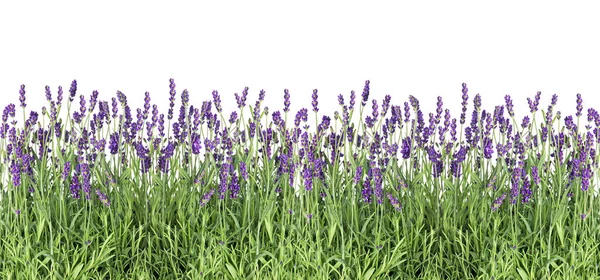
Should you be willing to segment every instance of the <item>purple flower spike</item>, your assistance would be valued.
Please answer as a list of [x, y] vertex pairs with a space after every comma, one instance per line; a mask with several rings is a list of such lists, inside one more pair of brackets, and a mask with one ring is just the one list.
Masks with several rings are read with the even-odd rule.
[[221, 101], [220, 96], [218, 92], [219, 91], [213, 90], [212, 94], [213, 98], [213, 102], [215, 106], [215, 108], [219, 114], [222, 110], [221, 105]]
[[502, 205], [505, 198], [506, 198], [506, 194], [504, 192], [502, 195], [495, 200], [494, 201], [491, 207], [492, 211], [493, 212], [497, 211], [501, 206]]
[[533, 181], [535, 184], [539, 186], [541, 184], [541, 180], [539, 174], [537, 166], [533, 166], [532, 169], [532, 175]]
[[510, 117], [514, 117], [513, 103], [510, 95], [506, 95], [505, 97], [505, 101], [507, 110]]
[[350, 99], [350, 103], [349, 101], [350, 107], [349, 105], [349, 110], [353, 110], [354, 109], [356, 94], [355, 96], [355, 92], [353, 89], [351, 92]]
[[205, 193], [199, 203], [201, 207], [202, 207], [206, 206], [211, 199], [213, 194], [214, 194], [215, 190], [216, 189], [212, 188], [208, 191], [210, 192]]
[[13, 186], [18, 187], [21, 185], [21, 175], [20, 171], [21, 169], [19, 165], [16, 161], [13, 160], [10, 167], [10, 171], [12, 175]]
[[57, 98], [57, 106], [60, 106], [62, 102], [63, 96], [63, 91], [62, 86], [60, 86], [58, 87]]
[[394, 197], [391, 193], [388, 193], [387, 196], [389, 200], [391, 205], [393, 206], [396, 211], [401, 211], [402, 209], [402, 205], [398, 200], [398, 199]]
[[103, 193], [98, 189], [96, 189], [95, 192], [98, 197], [98, 198], [103, 205], [107, 207], [110, 207], [110, 201], [107, 195]]
[[20, 91], [19, 92], [20, 96], [19, 98], [20, 102], [20, 106], [23, 108], [25, 108], [27, 104], [25, 103], [26, 99], [25, 94], [25, 86], [23, 83], [20, 87]]
[[363, 107], [366, 106], [370, 92], [370, 81], [368, 80], [366, 80], [362, 95], [362, 103], [361, 103]]
[[173, 78], [172, 78], [168, 81], [170, 81], [170, 86], [169, 84], [170, 90], [169, 94], [170, 94], [169, 100], [170, 102], [168, 112], [168, 120], [172, 120], [173, 116], [173, 112], [176, 98], [175, 99], [176, 94], [176, 90], [175, 89], [176, 85]]
[[288, 89], [284, 89], [284, 107], [283, 111], [286, 112], [290, 111], [289, 110], [290, 104], [290, 94]]
[[462, 100], [463, 100], [461, 104], [462, 106], [462, 112], [460, 118], [460, 123], [463, 124], [465, 123], [467, 107], [468, 103], [468, 89], [466, 83], [463, 83], [462, 86]]
[[363, 171], [363, 167], [362, 166], [358, 166], [356, 169], [356, 171], [354, 179], [354, 184], [358, 184], [360, 182], [362, 175]]
[[576, 103], [577, 103], [576, 110], [576, 116], [579, 117], [582, 115], [583, 106], [582, 103], [582, 99], [581, 94], [578, 93]]
[[67, 161], [69, 162], [65, 162], [63, 171], [62, 175], [62, 179], [64, 180], [70, 175], [71, 167], [71, 162]]
[[312, 103], [314, 113], [319, 111], [318, 104], [318, 90], [316, 89], [313, 90], [312, 99]]
[[72, 81], [69, 91], [70, 92], [69, 101], [69, 102], [73, 102], [74, 99], [76, 95], [77, 89], [77, 81], [75, 80]]
[[49, 86], [47, 84], [45, 87], [45, 92], [46, 100], [50, 102], [51, 101], [52, 101], [51, 91]]

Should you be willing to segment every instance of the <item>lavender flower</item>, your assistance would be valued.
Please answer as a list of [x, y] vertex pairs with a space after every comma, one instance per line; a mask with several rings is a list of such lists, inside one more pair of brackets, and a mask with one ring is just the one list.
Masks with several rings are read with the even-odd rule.
[[[77, 81], [75, 80], [72, 81], [69, 91], [70, 92], [69, 101], [69, 102], [73, 102], [74, 99], [76, 95], [77, 89]], [[61, 92], [60, 90], [59, 93]]]
[[576, 111], [576, 116], [579, 117], [582, 115], [583, 106], [582, 103], [582, 98], [580, 93], [577, 93], [577, 97], [576, 104], [577, 102]]
[[8, 120], [8, 117], [14, 118], [15, 116], [15, 105], [11, 103], [6, 106], [3, 112], [2, 119], [2, 120], [5, 124]]
[[506, 95], [505, 98], [506, 106], [508, 113], [510, 117], [514, 117], [513, 103], [511, 98], [510, 95]]
[[68, 161], [66, 162], [65, 162], [62, 174], [62, 179], [64, 180], [70, 175], [71, 167], [71, 163], [72, 162]]
[[368, 80], [366, 80], [362, 95], [362, 103], [361, 103], [363, 107], [366, 106], [366, 102], [367, 103], [370, 91], [370, 81]]
[[307, 191], [312, 191], [313, 187], [312, 175], [312, 171], [306, 166], [305, 166], [302, 174], [303, 176], [304, 184], [306, 192]]
[[356, 169], [354, 180], [354, 184], [358, 184], [360, 182], [362, 175], [363, 171], [363, 167], [362, 166], [358, 166]]
[[402, 205], [398, 200], [398, 199], [394, 197], [391, 193], [388, 193], [387, 196], [389, 200], [391, 205], [393, 206], [396, 211], [401, 211], [402, 209]]
[[23, 83], [20, 87], [20, 92], [19, 90], [20, 96], [19, 98], [20, 102], [20, 106], [23, 108], [25, 108], [27, 104], [25, 103], [26, 99], [25, 94], [25, 86]]
[[206, 206], [211, 199], [213, 194], [214, 194], [215, 190], [216, 189], [212, 188], [208, 191], [210, 192], [205, 193], [199, 203], [201, 207], [202, 207]]
[[62, 86], [60, 86], [58, 87], [57, 98], [57, 106], [60, 106], [62, 102], [63, 97], [63, 93]]
[[351, 92], [349, 104], [350, 104], [349, 109], [350, 110], [352, 111], [354, 109], [355, 101], [355, 96], [356, 98], [355, 92], [353, 89]]
[[362, 194], [363, 200], [364, 203], [370, 204], [371, 202], [371, 197], [373, 190], [372, 192], [371, 183], [371, 179], [368, 175], [363, 184]]
[[51, 91], [49, 86], [47, 84], [45, 87], [45, 92], [46, 100], [49, 102], [53, 101], [52, 100]]
[[462, 100], [463, 100], [461, 104], [462, 106], [462, 112], [460, 117], [460, 121], [461, 125], [465, 123], [466, 114], [468, 102], [468, 89], [466, 83], [463, 83], [462, 86]]
[[243, 179], [247, 181], [249, 179], [249, 175], [247, 169], [246, 163], [244, 162], [240, 162], [240, 173]]
[[506, 194], [504, 192], [502, 195], [495, 200], [491, 206], [492, 212], [494, 212], [498, 210], [501, 206], [502, 205], [505, 198], [506, 198]]
[[532, 192], [530, 187], [530, 183], [528, 179], [525, 179], [523, 182], [522, 189], [521, 187], [522, 203], [524, 204], [528, 203], [530, 200]]
[[213, 98], [213, 102], [215, 105], [216, 110], [220, 113], [222, 110], [221, 105], [221, 101], [220, 96], [218, 92], [219, 91], [213, 90], [212, 94]]
[[91, 198], [91, 172], [88, 164], [85, 163], [81, 165], [81, 170], [83, 182], [83, 192], [84, 190], [86, 200], [90, 200]]
[[110, 207], [110, 201], [107, 195], [101, 192], [100, 189], [96, 189], [95, 192], [98, 197], [98, 198], [102, 204], [103, 204], [107, 207]]
[[377, 121], [379, 113], [378, 110], [378, 106], [377, 101], [378, 100], [374, 99], [372, 101], [372, 110], [373, 110], [372, 114], [373, 118], [372, 117], [373, 122]]
[[377, 199], [377, 203], [382, 205], [383, 201], [383, 184], [382, 186], [383, 180], [383, 176], [380, 169], [378, 168], [374, 168], [373, 170], [373, 174], [375, 185], [375, 196]]
[[300, 109], [296, 115], [295, 122], [295, 126], [298, 127], [299, 127], [301, 121], [306, 122], [308, 117], [308, 113], [306, 108], [302, 108], [301, 111]]
[[169, 96], [170, 94], [169, 100], [170, 102], [168, 112], [168, 120], [172, 120], [173, 116], [173, 112], [175, 104], [176, 95], [176, 91], [175, 89], [176, 85], [173, 78], [170, 78], [169, 81], [170, 82], [169, 89], [170, 87]]
[[13, 184], [15, 187], [19, 187], [21, 184], [21, 172], [20, 174], [21, 169], [17, 162], [14, 160], [13, 160], [10, 166], [10, 171], [12, 175], [12, 180]]
[[80, 194], [81, 186], [79, 183], [79, 178], [77, 174], [74, 177], [73, 175], [72, 181], [70, 187], [71, 197], [74, 199], [78, 199], [80, 198]]
[[240, 189], [240, 186], [238, 181], [238, 177], [237, 175], [233, 175], [231, 179], [230, 186], [229, 185], [230, 195], [230, 199], [235, 199], [239, 196], [238, 195]]
[[316, 89], [313, 90], [312, 99], [312, 103], [314, 113], [319, 111], [318, 106], [318, 90]]
[[533, 166], [532, 169], [532, 174], [533, 182], [537, 185], [539, 186], [541, 184], [541, 180], [539, 175], [537, 166]]

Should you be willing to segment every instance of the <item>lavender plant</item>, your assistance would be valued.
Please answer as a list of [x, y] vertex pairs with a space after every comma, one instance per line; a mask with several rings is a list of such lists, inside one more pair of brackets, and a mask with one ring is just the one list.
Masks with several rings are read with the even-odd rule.
[[[503, 105], [484, 107], [480, 93], [473, 98], [470, 124], [466, 122], [469, 100], [467, 84], [462, 84], [460, 117], [444, 107], [450, 98], [437, 97], [435, 112], [423, 112], [417, 97], [373, 99], [369, 81], [365, 82], [358, 106], [355, 91], [337, 96], [339, 109], [332, 115], [319, 105], [317, 88], [312, 91], [311, 106], [298, 110], [288, 124], [292, 96], [286, 88], [282, 97], [284, 109], [272, 110], [262, 105], [267, 92], [260, 90], [255, 105], [246, 106], [250, 88], [234, 94], [236, 110], [227, 113], [216, 90], [198, 106], [192, 103], [188, 89], [177, 91], [174, 79], [169, 80], [168, 106], [162, 109], [146, 91], [142, 108], [132, 108], [122, 91], [112, 96], [93, 91], [88, 98], [81, 93], [74, 113], [70, 110], [77, 97], [77, 81], [72, 82], [64, 104], [62, 86], [54, 99], [49, 85], [44, 90], [47, 106], [38, 112], [27, 106], [26, 86], [21, 84], [18, 97], [23, 118], [18, 117], [15, 103], [4, 106], [0, 128], [0, 235], [0, 275], [3, 279], [84, 278], [237, 279], [241, 278], [318, 279], [459, 279], [468, 278], [501, 279], [590, 279], [600, 275], [597, 186], [600, 115], [593, 107], [584, 112], [582, 95], [577, 94], [575, 114], [562, 117], [555, 94], [537, 122], [535, 117], [542, 100], [541, 91], [527, 100], [531, 115], [515, 120], [515, 111], [521, 104], [506, 94]], [[309, 107], [314, 113], [314, 128], [310, 123]], [[173, 116], [179, 96], [179, 116]], [[359, 118], [353, 117], [357, 105]]]

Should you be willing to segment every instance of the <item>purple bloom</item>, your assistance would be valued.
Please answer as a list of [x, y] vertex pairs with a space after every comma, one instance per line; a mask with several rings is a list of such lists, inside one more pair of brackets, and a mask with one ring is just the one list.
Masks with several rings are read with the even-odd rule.
[[199, 203], [201, 207], [203, 207], [207, 205], [207, 203], [211, 200], [213, 193], [214, 195], [215, 190], [216, 189], [212, 188], [208, 191], [210, 192], [205, 193]]
[[528, 116], [525, 116], [523, 119], [522, 124], [522, 128], [525, 129], [529, 126], [530, 120]]
[[168, 112], [168, 118], [170, 121], [173, 117], [173, 109], [175, 105], [175, 101], [176, 91], [175, 89], [176, 85], [173, 78], [169, 79], [170, 84], [169, 86], [170, 90], [169, 95], [170, 95], [169, 100], [170, 102]]
[[338, 102], [340, 106], [344, 106], [344, 98], [342, 94], [339, 94], [338, 97]]
[[371, 197], [373, 190], [372, 192], [371, 183], [371, 179], [368, 175], [363, 184], [362, 194], [363, 200], [365, 203], [370, 204], [371, 202]]
[[201, 142], [200, 136], [196, 133], [192, 135], [192, 154], [199, 154], [202, 147]]
[[510, 117], [514, 117], [513, 103], [511, 98], [510, 95], [506, 95], [505, 98], [506, 106], [508, 113]]
[[311, 191], [313, 188], [312, 176], [312, 172], [310, 168], [306, 166], [305, 165], [303, 172], [303, 176], [305, 188], [306, 191]]
[[73, 176], [70, 188], [70, 190], [72, 198], [77, 199], [81, 198], [80, 197], [80, 193], [81, 187], [79, 183], [79, 177], [80, 176], [76, 175], [74, 176]]
[[377, 199], [377, 204], [382, 204], [383, 202], [383, 185], [382, 187], [383, 181], [383, 176], [380, 169], [378, 168], [374, 168], [373, 170], [373, 174], [375, 185], [375, 195]]
[[10, 171], [12, 175], [13, 186], [18, 187], [21, 185], [21, 172], [20, 174], [21, 169], [18, 163], [14, 160], [13, 160], [10, 166]]
[[492, 141], [490, 138], [485, 138], [484, 141], [484, 157], [487, 159], [491, 159], [494, 151]]
[[314, 113], [319, 111], [318, 106], [318, 90], [316, 89], [313, 90], [312, 99], [312, 103]]
[[115, 132], [111, 134], [109, 144], [110, 153], [114, 155], [118, 153], [119, 143], [119, 139], [120, 135], [117, 133]]
[[590, 180], [592, 177], [592, 172], [590, 167], [588, 166], [581, 171], [581, 179], [582, 177], [581, 186], [581, 190], [583, 191], [587, 191], [589, 188], [590, 184]]
[[217, 112], [221, 112], [222, 110], [221, 105], [221, 101], [220, 96], [218, 92], [219, 91], [213, 90], [212, 94], [213, 98], [213, 102], [215, 105], [215, 109], [216, 107]]
[[220, 191], [219, 199], [222, 200], [224, 199], [228, 188], [227, 187], [228, 175], [229, 169], [229, 165], [228, 163], [224, 163], [221, 167], [220, 174], [220, 186], [219, 193]]
[[460, 123], [463, 124], [465, 123], [466, 114], [468, 102], [468, 89], [466, 83], [463, 83], [462, 86], [462, 100], [463, 100], [461, 104], [462, 106], [462, 111], [460, 119]]
[[105, 194], [100, 191], [100, 189], [96, 189], [95, 191], [101, 203], [105, 205], [106, 207], [110, 207], [110, 202], [109, 198]]
[[234, 124], [237, 120], [238, 117], [237, 112], [233, 111], [230, 116], [229, 122], [231, 123], [229, 124]]
[[407, 123], [409, 122], [410, 118], [410, 109], [409, 104], [410, 103], [406, 102], [404, 104], [404, 115], [405, 117], [404, 122]]
[[532, 192], [530, 187], [530, 183], [528, 179], [525, 179], [523, 182], [522, 189], [521, 187], [522, 203], [524, 204], [528, 203], [530, 200]]
[[393, 206], [395, 210], [400, 211], [402, 210], [402, 205], [398, 200], [398, 199], [394, 197], [391, 193], [388, 193], [387, 196], [389, 200], [391, 205]]
[[64, 180], [70, 175], [71, 167], [71, 163], [72, 162], [68, 161], [66, 162], [65, 162], [62, 175], [62, 179]]
[[511, 204], [515, 204], [517, 200], [516, 200], [519, 194], [519, 186], [521, 175], [521, 169], [520, 167], [516, 167], [513, 171], [512, 177], [511, 180]]
[[506, 194], [504, 192], [502, 195], [495, 200], [491, 206], [492, 212], [494, 212], [498, 210], [501, 206], [502, 205], [505, 198], [506, 198]]
[[378, 111], [378, 106], [377, 101], [378, 100], [374, 99], [372, 101], [372, 108], [373, 112], [372, 113], [374, 123], [377, 119], [379, 114]]
[[576, 116], [579, 117], [582, 115], [583, 106], [582, 103], [582, 98], [580, 93], [577, 93], [577, 97], [576, 104], [577, 102], [576, 111]]
[[244, 180], [248, 180], [249, 179], [249, 175], [247, 169], [246, 163], [244, 162], [240, 162], [240, 173], [242, 177]]
[[536, 185], [540, 185], [541, 184], [541, 180], [539, 175], [537, 166], [533, 166], [532, 169], [532, 175], [533, 181]]
[[363, 171], [363, 167], [361, 166], [357, 166], [354, 179], [354, 184], [358, 184], [360, 182], [362, 175]]
[[77, 81], [75, 80], [72, 81], [69, 91], [70, 92], [69, 101], [69, 102], [73, 102], [74, 99], [76, 95], [77, 89]]
[[25, 86], [23, 83], [20, 87], [20, 92], [19, 90], [20, 95], [19, 99], [20, 101], [20, 106], [24, 108], [25, 108], [27, 104], [25, 103], [26, 99], [25, 94]]
[[3, 112], [2, 119], [2, 120], [5, 124], [8, 120], [8, 117], [14, 118], [15, 116], [16, 111], [15, 110], [15, 105], [11, 103], [6, 106]]
[[353, 89], [351, 92], [350, 99], [350, 103], [349, 101], [350, 107], [349, 105], [349, 110], [353, 110], [355, 103], [355, 96], [356, 98], [355, 92]]
[[366, 80], [362, 95], [362, 103], [361, 103], [363, 107], [366, 106], [366, 102], [367, 103], [370, 91], [370, 81], [368, 80]]
[[407, 137], [402, 140], [401, 154], [402, 153], [402, 158], [406, 159], [410, 158], [411, 152], [411, 138], [409, 137]]
[[49, 102], [53, 101], [52, 100], [51, 91], [49, 86], [47, 84], [45, 87], [45, 92], [46, 100]]
[[91, 198], [91, 176], [88, 164], [86, 163], [85, 163], [81, 165], [81, 169], [83, 184], [83, 192], [84, 190], [86, 200], [90, 200]]
[[237, 175], [233, 175], [231, 179], [230, 185], [229, 187], [230, 193], [230, 197], [231, 199], [235, 199], [238, 197], [239, 189], [240, 191], [240, 186], [238, 181], [238, 177]]
[[57, 105], [60, 106], [63, 98], [63, 93], [62, 86], [60, 86], [58, 87], [57, 98]]
[[295, 126], [298, 127], [299, 127], [300, 123], [300, 121], [306, 122], [308, 117], [308, 113], [306, 108], [303, 108], [297, 112], [295, 119]]

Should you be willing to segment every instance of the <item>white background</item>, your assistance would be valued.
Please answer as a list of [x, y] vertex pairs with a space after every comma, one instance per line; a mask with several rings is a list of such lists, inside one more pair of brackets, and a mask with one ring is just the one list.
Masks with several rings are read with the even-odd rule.
[[247, 103], [253, 105], [260, 89], [265, 89], [270, 112], [283, 107], [283, 88], [291, 89], [293, 114], [302, 107], [309, 107], [310, 124], [314, 123], [310, 105], [311, 89], [318, 88], [321, 113], [331, 114], [337, 109], [337, 94], [344, 93], [347, 101], [350, 90], [355, 89], [359, 98], [365, 80], [371, 80], [371, 96], [381, 100], [386, 93], [392, 95], [392, 104], [404, 103], [410, 94], [419, 97], [426, 114], [435, 108], [435, 97], [441, 94], [456, 118], [459, 113], [462, 82], [468, 83], [470, 98], [481, 92], [484, 107], [490, 109], [503, 103], [504, 94], [511, 94], [515, 100], [515, 109], [520, 115], [528, 112], [526, 97], [533, 97], [536, 91], [542, 91], [541, 109], [545, 109], [554, 93], [559, 94], [559, 108], [564, 116], [575, 113], [575, 93], [583, 94], [585, 107], [598, 106], [600, 87], [599, 9], [589, 4], [559, 4], [525, 1], [506, 2], [494, 5], [473, 1], [457, 1], [406, 3], [375, 1], [354, 2], [298, 1], [291, 3], [284, 1], [211, 1], [207, 4], [177, 1], [150, 2], [114, 1], [46, 1], [2, 1], [0, 7], [0, 105], [18, 104], [19, 85], [26, 84], [28, 109], [38, 110], [45, 105], [44, 86], [50, 85], [55, 99], [58, 85], [62, 85], [66, 96], [72, 79], [78, 79], [78, 93], [88, 94], [99, 89], [101, 100], [110, 100], [118, 89], [123, 91], [135, 107], [143, 105], [143, 92], [149, 91], [162, 110], [166, 112], [169, 78], [175, 78], [178, 94], [186, 87], [191, 93], [191, 104], [200, 105], [203, 100], [211, 99], [211, 90], [219, 90], [225, 111], [230, 112], [236, 105], [232, 95], [248, 85], [250, 93]]

